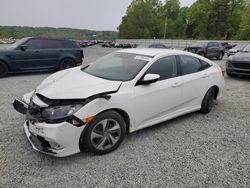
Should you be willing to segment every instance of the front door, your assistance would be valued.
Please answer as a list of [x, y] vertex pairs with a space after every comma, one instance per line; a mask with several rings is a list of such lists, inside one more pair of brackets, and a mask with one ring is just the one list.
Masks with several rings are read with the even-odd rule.
[[175, 56], [168, 56], [158, 60], [152, 64], [150, 68], [146, 72], [146, 74], [156, 74], [160, 75], [160, 79], [155, 83], [147, 85], [136, 85], [134, 94], [135, 126], [136, 130], [146, 127], [161, 121], [167, 118], [167, 116], [173, 114], [177, 110], [180, 103], [181, 95], [181, 87], [182, 81], [181, 77], [178, 77], [178, 72], [176, 60]]

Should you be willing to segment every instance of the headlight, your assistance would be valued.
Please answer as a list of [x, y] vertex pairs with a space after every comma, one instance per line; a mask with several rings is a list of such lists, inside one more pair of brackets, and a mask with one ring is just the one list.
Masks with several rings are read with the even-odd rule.
[[55, 120], [64, 119], [71, 116], [72, 115], [82, 108], [82, 105], [78, 104], [74, 105], [69, 105], [61, 106], [57, 106], [46, 108], [42, 111], [42, 117], [48, 120]]

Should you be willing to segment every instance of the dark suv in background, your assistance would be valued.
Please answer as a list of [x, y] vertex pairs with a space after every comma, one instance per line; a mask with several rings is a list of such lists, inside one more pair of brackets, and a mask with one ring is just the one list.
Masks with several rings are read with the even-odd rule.
[[221, 43], [217, 42], [197, 42], [195, 43], [189, 47], [185, 48], [184, 50], [197, 54], [203, 56], [207, 58], [218, 58], [216, 59], [221, 60], [223, 57], [225, 53], [225, 47], [222, 46]]
[[24, 38], [11, 45], [5, 46], [0, 46], [0, 77], [5, 77], [8, 73], [19, 72], [28, 72], [32, 71], [53, 70], [60, 70], [76, 66], [82, 63], [83, 56], [83, 52], [81, 48], [74, 41], [63, 39], [56, 39], [36, 37], [31, 37], [27, 38]]

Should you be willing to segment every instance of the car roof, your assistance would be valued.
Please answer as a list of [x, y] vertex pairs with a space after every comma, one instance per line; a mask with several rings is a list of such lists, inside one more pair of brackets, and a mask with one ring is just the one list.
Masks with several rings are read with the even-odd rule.
[[132, 53], [140, 55], [151, 56], [153, 57], [157, 55], [179, 55], [183, 54], [183, 55], [187, 54], [185, 55], [190, 55], [190, 53], [180, 50], [172, 49], [168, 49], [152, 48], [134, 48], [132, 49], [126, 49], [120, 50], [117, 52], [128, 53]]

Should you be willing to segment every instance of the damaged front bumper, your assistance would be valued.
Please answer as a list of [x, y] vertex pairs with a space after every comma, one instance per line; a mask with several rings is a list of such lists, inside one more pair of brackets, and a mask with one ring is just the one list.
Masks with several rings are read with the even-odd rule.
[[82, 132], [85, 127], [86, 126], [80, 127], [75, 127], [73, 126], [69, 123], [65, 122], [57, 124], [51, 124], [40, 122], [35, 122], [28, 120], [26, 120], [24, 124], [24, 128], [26, 135], [32, 146], [35, 150], [51, 155], [59, 157], [63, 157], [71, 155], [80, 152], [79, 143], [80, 138]]
[[[51, 155], [59, 157], [63, 157], [71, 155], [80, 152], [79, 143], [82, 131], [83, 131], [86, 125], [80, 127], [74, 126], [70, 123], [65, 121], [60, 123], [46, 123], [46, 122], [27, 119], [24, 124], [24, 129], [27, 137], [33, 148], [38, 151]], [[13, 105], [16, 111], [23, 114], [27, 114], [29, 105], [25, 101], [21, 99], [14, 99]]]

